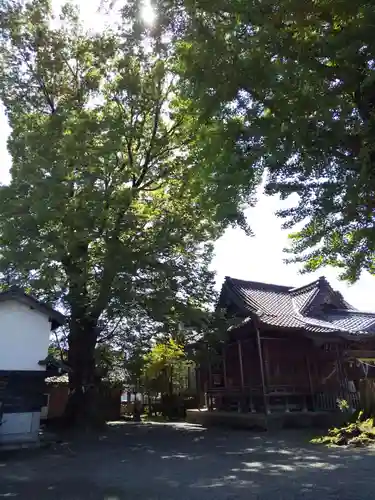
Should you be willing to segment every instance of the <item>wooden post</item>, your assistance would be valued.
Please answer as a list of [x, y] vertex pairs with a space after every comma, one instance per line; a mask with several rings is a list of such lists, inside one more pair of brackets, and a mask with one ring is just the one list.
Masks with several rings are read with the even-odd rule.
[[310, 367], [310, 360], [308, 355], [306, 355], [306, 363], [308, 376], [310, 392], [312, 400], [312, 408], [314, 412], [315, 410], [315, 402], [313, 385]]
[[239, 413], [243, 408], [243, 398], [244, 392], [243, 394], [244, 386], [244, 373], [243, 366], [242, 347], [241, 340], [238, 340], [237, 343], [238, 354], [240, 373], [241, 393], [239, 405], [238, 409]]
[[226, 358], [226, 347], [224, 344], [222, 352], [223, 372], [224, 386], [224, 388], [227, 388], [227, 375]]
[[261, 379], [263, 396], [264, 406], [265, 410], [265, 414], [268, 415], [269, 412], [268, 407], [268, 401], [266, 391], [266, 384], [265, 379], [264, 366], [261, 343], [260, 332], [259, 328], [257, 324], [257, 319], [253, 317], [253, 321], [256, 332], [258, 351], [260, 366]]
[[212, 397], [211, 393], [212, 385], [212, 370], [211, 363], [210, 350], [208, 344], [207, 347], [207, 362], [208, 378], [206, 392], [206, 404], [209, 411], [213, 410], [212, 409]]
[[[249, 408], [251, 413], [255, 413], [255, 409], [253, 404], [252, 385], [251, 368], [249, 368], [248, 375], [248, 379], [247, 377], [248, 382], [249, 400]], [[253, 353], [251, 348], [251, 354], [249, 355], [253, 356]]]
[[[263, 359], [265, 378], [265, 384], [269, 391], [270, 390], [271, 384], [270, 364], [269, 361], [269, 350], [268, 339], [262, 339], [263, 343], [262, 347]], [[285, 411], [287, 412], [289, 411], [288, 406], [288, 401], [286, 396], [285, 401]], [[268, 408], [268, 413], [271, 413], [270, 406], [270, 402], [269, 398], [267, 398]]]
[[240, 371], [240, 375], [241, 389], [245, 388], [244, 387], [244, 375], [243, 366], [242, 351], [242, 347], [241, 342], [239, 339], [237, 342], [238, 354]]
[[263, 358], [264, 362], [265, 378], [266, 383], [269, 388], [271, 379], [270, 368], [269, 357], [268, 340], [264, 339], [263, 340], [263, 351], [264, 353]]
[[208, 389], [209, 391], [212, 387], [212, 371], [211, 360], [209, 348], [207, 345], [207, 354], [208, 372]]
[[342, 397], [342, 399], [349, 400], [348, 396], [349, 394], [348, 389], [348, 385], [346, 377], [344, 372], [343, 369], [341, 357], [341, 353], [338, 344], [336, 344], [336, 351], [337, 367], [337, 371], [338, 379], [340, 387], [340, 397]]
[[200, 363], [199, 367], [195, 367], [195, 374], [196, 392], [198, 399], [199, 405], [199, 409], [203, 406], [205, 406], [205, 398], [204, 387], [202, 387], [201, 372], [202, 367]]

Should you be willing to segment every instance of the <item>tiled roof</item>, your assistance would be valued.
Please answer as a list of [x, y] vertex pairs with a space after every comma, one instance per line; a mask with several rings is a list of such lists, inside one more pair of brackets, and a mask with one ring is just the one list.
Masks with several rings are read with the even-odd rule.
[[313, 299], [315, 298], [319, 291], [319, 289], [316, 284], [316, 281], [305, 286], [297, 288], [292, 289], [287, 293], [291, 296], [294, 308], [302, 313], [303, 311], [307, 309]]
[[324, 277], [299, 288], [236, 279], [227, 277], [223, 286], [220, 301], [226, 304], [230, 301], [238, 308], [238, 312], [244, 316], [255, 314], [263, 324], [281, 328], [296, 329], [324, 333], [342, 333], [352, 335], [375, 334], [375, 313], [367, 313], [356, 310], [345, 301], [339, 292], [334, 291]]
[[227, 278], [227, 283], [231, 283], [233, 291], [243, 300], [245, 308], [253, 312], [258, 312], [258, 311], [274, 313], [274, 312], [281, 313], [285, 310], [289, 310], [290, 300], [288, 291], [288, 287], [262, 283], [246, 281], [229, 278]]
[[336, 327], [344, 330], [357, 331], [365, 331], [369, 333], [375, 333], [375, 314], [371, 313], [366, 313], [359, 311], [352, 311], [339, 310], [331, 312], [327, 317], [327, 320]]

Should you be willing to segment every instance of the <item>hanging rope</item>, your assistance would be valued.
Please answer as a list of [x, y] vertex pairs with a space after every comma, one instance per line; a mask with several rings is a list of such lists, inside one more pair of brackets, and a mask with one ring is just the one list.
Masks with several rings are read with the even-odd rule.
[[359, 360], [358, 360], [362, 368], [366, 379], [367, 379], [369, 368], [372, 367], [373, 369], [374, 365], [373, 364], [364, 362], [365, 361]]
[[325, 384], [327, 381], [328, 380], [334, 375], [337, 370], [337, 363], [336, 360], [334, 363], [334, 367], [332, 371], [330, 372], [328, 376], [327, 376], [322, 379], [322, 384]]

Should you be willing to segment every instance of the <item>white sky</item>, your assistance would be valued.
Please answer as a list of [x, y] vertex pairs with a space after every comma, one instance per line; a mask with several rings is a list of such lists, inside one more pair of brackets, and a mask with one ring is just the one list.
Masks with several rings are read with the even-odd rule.
[[[211, 267], [217, 272], [217, 287], [220, 287], [225, 276], [293, 286], [299, 286], [314, 280], [318, 277], [324, 275], [334, 288], [342, 292], [347, 301], [356, 307], [364, 310], [375, 311], [375, 278], [365, 273], [355, 285], [351, 286], [337, 280], [338, 273], [333, 269], [320, 269], [317, 273], [306, 275], [299, 275], [299, 265], [283, 264], [284, 255], [283, 250], [287, 245], [287, 232], [281, 230], [281, 222], [274, 214], [280, 207], [279, 197], [268, 197], [260, 195], [258, 205], [254, 208], [248, 209], [247, 214], [249, 222], [255, 234], [255, 237], [248, 237], [240, 230], [228, 229], [225, 234], [216, 244], [215, 250], [216, 254]], [[0, 183], [8, 182], [11, 161], [6, 149], [6, 140], [9, 133], [9, 129], [3, 110], [0, 105]], [[81, 14], [88, 27], [98, 29], [105, 24], [105, 18], [97, 13], [98, 0], [78, 0], [81, 6]], [[145, 4], [145, 15], [149, 22], [154, 15]], [[64, 0], [53, 0], [57, 8]]]

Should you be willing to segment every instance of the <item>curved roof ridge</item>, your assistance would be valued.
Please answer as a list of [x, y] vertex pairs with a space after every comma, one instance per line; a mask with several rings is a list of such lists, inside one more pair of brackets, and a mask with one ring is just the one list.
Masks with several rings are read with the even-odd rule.
[[346, 309], [338, 308], [334, 308], [328, 312], [331, 314], [333, 314], [337, 313], [341, 314], [344, 313], [361, 315], [370, 316], [374, 316], [375, 318], [375, 312], [358, 310], [359, 309]]
[[251, 292], [265, 293], [269, 293], [271, 292], [288, 297], [288, 293], [289, 287], [257, 282], [236, 279], [227, 276], [225, 279], [225, 285], [230, 292], [239, 298], [254, 312], [262, 312], [266, 313], [270, 312], [266, 304], [264, 304], [262, 299], [256, 295], [253, 297]]
[[239, 284], [244, 285], [250, 287], [264, 287], [272, 289], [281, 291], [285, 291], [286, 294], [290, 291], [291, 287], [284, 285], [280, 285], [271, 283], [261, 282], [249, 280], [244, 280], [227, 276], [225, 276], [225, 281], [227, 282], [231, 282], [234, 284]]
[[302, 292], [308, 291], [311, 288], [313, 288], [319, 285], [321, 278], [318, 279], [314, 281], [302, 286], [293, 288], [289, 290], [290, 294], [295, 295], [293, 294], [298, 294]]
[[337, 331], [345, 333], [358, 333], [358, 331], [350, 329], [345, 330], [341, 329], [336, 326], [329, 323], [322, 319], [316, 319], [306, 316], [304, 316], [296, 312], [293, 316], [296, 320], [302, 322], [300, 323], [318, 327], [323, 327], [322, 323], [324, 324], [324, 328], [334, 331], [338, 332]]
[[[291, 293], [291, 299], [293, 311], [301, 315], [306, 312], [317, 296], [320, 291], [319, 280], [311, 283], [304, 287], [300, 287], [298, 290], [298, 293]], [[303, 298], [306, 293], [305, 299], [299, 304], [297, 304], [297, 299], [301, 299], [302, 296]]]

